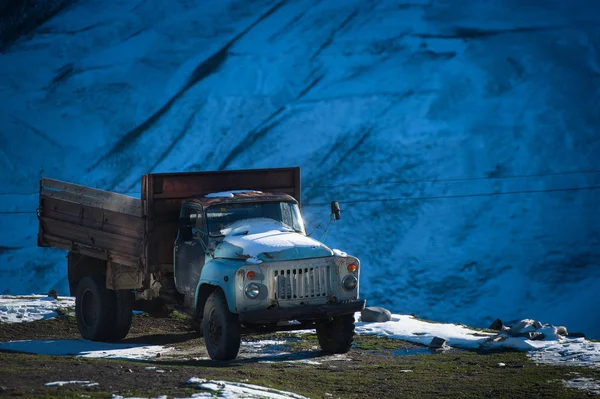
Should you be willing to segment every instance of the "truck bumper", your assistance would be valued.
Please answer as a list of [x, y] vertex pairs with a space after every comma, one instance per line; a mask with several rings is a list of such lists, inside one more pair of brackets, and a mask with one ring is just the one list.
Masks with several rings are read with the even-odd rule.
[[286, 308], [277, 307], [269, 309], [239, 313], [239, 319], [241, 323], [266, 323], [293, 320], [316, 320], [331, 317], [355, 313], [364, 309], [366, 301], [363, 299], [344, 301], [344, 302], [321, 305], [308, 305]]

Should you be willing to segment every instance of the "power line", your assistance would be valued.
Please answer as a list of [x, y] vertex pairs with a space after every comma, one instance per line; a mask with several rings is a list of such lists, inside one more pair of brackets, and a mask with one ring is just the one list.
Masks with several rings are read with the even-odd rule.
[[[558, 189], [536, 190], [527, 190], [506, 192], [492, 193], [465, 194], [459, 195], [436, 196], [420, 197], [396, 198], [366, 199], [362, 200], [338, 201], [341, 203], [348, 204], [365, 203], [382, 202], [403, 201], [424, 200], [447, 199], [460, 198], [479, 197], [522, 194], [533, 193], [579, 191], [600, 189], [600, 186], [592, 186], [588, 187], [570, 188]], [[306, 203], [302, 206], [317, 206], [330, 205], [328, 201], [323, 203]]]
[[[583, 187], [537, 190], [525, 190], [504, 192], [490, 193], [465, 194], [436, 196], [414, 197], [392, 198], [366, 199], [357, 200], [339, 201], [339, 202], [347, 204], [366, 203], [383, 202], [404, 201], [427, 200], [464, 198], [493, 196], [512, 195], [535, 193], [560, 192], [594, 190], [600, 189], [600, 186], [590, 186], [588, 187]], [[35, 211], [0, 211], [0, 214], [33, 214], [38, 213]], [[302, 206], [320, 206], [329, 205], [329, 202], [325, 202], [321, 203], [306, 203]]]
[[336, 185], [308, 185], [304, 187], [319, 188], [333, 188], [346, 187], [361, 186], [384, 185], [394, 185], [405, 184], [426, 183], [451, 182], [470, 181], [493, 180], [508, 179], [541, 177], [567, 175], [600, 173], [600, 170], [591, 169], [589, 170], [585, 170], [561, 172], [557, 172], [533, 174], [512, 175], [500, 176], [472, 177], [463, 177], [443, 179], [410, 180], [398, 181], [382, 181], [354, 182]]
[[[554, 172], [531, 174], [510, 175], [500, 176], [468, 177], [462, 177], [443, 179], [406, 180], [378, 181], [354, 182], [332, 185], [306, 185], [303, 187], [312, 188], [335, 188], [359, 186], [388, 185], [413, 184], [418, 183], [435, 183], [450, 182], [471, 181], [494, 180], [541, 177], [567, 175], [588, 174], [596, 174], [600, 173], [600, 169], [591, 169], [587, 170], [583, 170], [560, 172]], [[39, 191], [33, 192], [0, 192], [0, 195], [38, 195]], [[141, 191], [112, 191], [110, 192], [121, 194], [139, 194]]]

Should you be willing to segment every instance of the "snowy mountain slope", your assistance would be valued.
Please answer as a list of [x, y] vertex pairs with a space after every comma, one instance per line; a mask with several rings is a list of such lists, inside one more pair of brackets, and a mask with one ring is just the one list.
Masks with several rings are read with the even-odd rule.
[[[363, 262], [361, 289], [369, 303], [420, 316], [485, 326], [495, 318], [534, 317], [600, 337], [594, 292], [600, 281], [600, 133], [600, 4], [590, 2], [456, 1], [235, 1], [207, 4], [202, 2], [112, 1], [79, 1], [0, 55], [1, 184], [10, 195], [0, 196], [0, 211], [35, 211], [38, 178], [42, 175], [137, 195], [141, 173], [301, 165], [303, 176], [303, 204], [309, 232], [327, 219], [327, 202], [335, 198], [342, 203], [344, 218], [329, 231], [325, 243], [359, 256]], [[0, 253], [1, 292], [19, 293], [65, 287], [64, 253], [35, 248], [36, 214], [1, 214]]]

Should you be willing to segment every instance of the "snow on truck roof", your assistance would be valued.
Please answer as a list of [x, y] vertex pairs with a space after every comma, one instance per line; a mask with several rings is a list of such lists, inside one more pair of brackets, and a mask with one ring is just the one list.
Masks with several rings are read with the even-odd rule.
[[187, 201], [191, 201], [199, 203], [205, 207], [217, 203], [249, 202], [253, 201], [268, 202], [276, 201], [291, 202], [297, 203], [296, 199], [288, 194], [275, 192], [275, 193], [264, 192], [256, 190], [234, 190], [228, 191], [207, 194], [205, 195], [188, 198]]
[[236, 194], [242, 194], [251, 193], [262, 194], [262, 192], [261, 191], [253, 190], [235, 190], [231, 191], [226, 191], [222, 192], [210, 193], [205, 195], [206, 198], [234, 198]]

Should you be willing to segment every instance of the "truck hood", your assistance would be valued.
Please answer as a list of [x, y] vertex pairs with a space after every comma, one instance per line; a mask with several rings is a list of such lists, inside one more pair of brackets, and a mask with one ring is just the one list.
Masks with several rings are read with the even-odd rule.
[[225, 235], [223, 242], [216, 246], [214, 254], [215, 258], [243, 259], [253, 263], [283, 261], [290, 260], [333, 256], [333, 251], [320, 242], [288, 228], [275, 220], [265, 219], [248, 219], [237, 223], [222, 231]]

